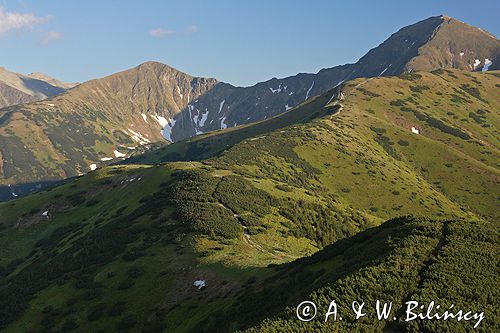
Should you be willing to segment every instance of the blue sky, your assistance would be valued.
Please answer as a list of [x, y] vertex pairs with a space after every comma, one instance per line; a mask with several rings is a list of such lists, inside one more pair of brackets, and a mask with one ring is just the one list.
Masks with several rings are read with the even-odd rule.
[[431, 16], [445, 14], [487, 30], [498, 36], [500, 28], [499, 20], [500, 2], [492, 1], [485, 3], [456, 0], [380, 1], [286, 0], [231, 0], [135, 1], [123, 0], [119, 1], [21, 0], [14, 1], [0, 0], [0, 65], [10, 70], [25, 73], [40, 71], [65, 81], [85, 81], [132, 67], [149, 60], [160, 61], [192, 75], [213, 77], [232, 84], [246, 86], [275, 77], [283, 77], [302, 72], [316, 72], [323, 68], [356, 61], [371, 48], [375, 47], [400, 28]]

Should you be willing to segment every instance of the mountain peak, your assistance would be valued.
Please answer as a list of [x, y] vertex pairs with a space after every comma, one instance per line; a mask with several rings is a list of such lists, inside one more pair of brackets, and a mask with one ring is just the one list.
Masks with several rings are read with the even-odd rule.
[[498, 58], [500, 54], [500, 41], [492, 34], [482, 29], [470, 25], [452, 17], [441, 15], [440, 17], [441, 23], [435, 29], [424, 44], [418, 48], [416, 56], [411, 59], [406, 66], [405, 71], [421, 70], [426, 71], [430, 71], [441, 68], [454, 68], [462, 70], [471, 71], [486, 70], [498, 67]]
[[64, 83], [44, 74], [38, 73], [33, 73], [28, 75], [12, 72], [3, 67], [0, 67], [0, 107], [4, 107], [24, 103], [36, 101], [59, 94], [74, 86], [75, 84]]
[[192, 76], [175, 68], [166, 64], [156, 61], [147, 61], [135, 67], [135, 69], [139, 70], [140, 71], [153, 71], [157, 73], [160, 72], [175, 72], [183, 74], [190, 77]]
[[482, 29], [474, 27], [454, 18], [444, 15], [430, 17], [411, 25], [402, 28], [377, 47], [371, 50], [359, 60], [356, 73], [362, 72], [363, 76], [396, 75], [417, 70], [430, 71], [441, 68], [454, 68], [469, 71], [498, 68], [497, 60], [500, 53], [500, 42], [496, 37]]
[[142, 63], [137, 66], [137, 68], [169, 68], [176, 69], [166, 64], [156, 61], [147, 61], [143, 63]]
[[52, 77], [51, 76], [41, 72], [33, 72], [27, 75], [30, 78], [47, 82], [52, 85], [58, 87], [64, 88], [65, 89], [69, 89], [79, 84], [80, 83], [69, 83], [63, 82]]

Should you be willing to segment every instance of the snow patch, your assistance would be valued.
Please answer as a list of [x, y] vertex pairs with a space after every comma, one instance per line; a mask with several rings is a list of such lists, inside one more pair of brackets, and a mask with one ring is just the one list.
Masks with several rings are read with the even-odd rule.
[[91, 171], [92, 171], [96, 170], [97, 166], [96, 164], [90, 164], [89, 166]]
[[287, 103], [285, 106], [285, 111], [289, 111], [288, 110], [292, 109], [292, 107], [290, 107]]
[[415, 134], [419, 134], [420, 132], [421, 131], [417, 128], [412, 126], [411, 128], [411, 132]]
[[380, 77], [381, 76], [392, 66], [392, 64], [388, 64], [390, 65], [382, 71], [381, 72], [378, 76]]
[[483, 73], [485, 71], [488, 71], [489, 67], [492, 65], [492, 61], [487, 58], [484, 61], [484, 65], [482, 69]]
[[17, 195], [12, 188], [12, 185], [10, 184], [8, 184], [8, 186], [11, 192], [11, 194], [14, 198], [18, 197], [18, 193]]
[[141, 114], [141, 115], [145, 122], [148, 123], [147, 116], [146, 114], [142, 113]]
[[[282, 87], [282, 83], [280, 83], [278, 88], [274, 89], [270, 87], [269, 89], [270, 89], [273, 94], [278, 93], [280, 93], [282, 90], [281, 85]], [[286, 86], [284, 89], [286, 90]]]
[[157, 114], [150, 116], [152, 117], [159, 123], [161, 127], [165, 127], [169, 122], [165, 117], [157, 115]]
[[175, 86], [177, 87], [178, 96], [179, 95], [181, 99], [183, 99], [183, 95], [180, 90], [180, 87], [179, 86]]
[[47, 210], [43, 212], [42, 215], [43, 216], [47, 218], [48, 220], [49, 216], [49, 211]]
[[113, 151], [113, 152], [116, 158], [124, 157], [127, 155], [116, 150]]
[[386, 68], [380, 72], [379, 76], [378, 74], [379, 77], [383, 75], [388, 69], [390, 67], [388, 67]]
[[105, 157], [100, 159], [102, 161], [108, 161], [114, 159], [111, 157]]
[[308, 90], [306, 94], [306, 95], [305, 99], [307, 100], [311, 91], [313, 87], [315, 82], [313, 80], [312, 84]]
[[479, 59], [475, 59], [474, 62], [473, 67], [475, 70], [477, 66], [478, 67], [480, 65], [481, 61]]
[[341, 85], [345, 80], [344, 79], [342, 80], [336, 85], [333, 87], [335, 88]]
[[[199, 129], [204, 126], [209, 114], [208, 110], [206, 108], [204, 112], [200, 113], [200, 112], [197, 108], [197, 114], [191, 117], [194, 124], [196, 135], [205, 133]], [[190, 116], [192, 108], [189, 108]]]
[[465, 54], [462, 50], [462, 52], [460, 52], [460, 56], [463, 56]]
[[176, 122], [176, 120], [174, 119], [170, 119], [164, 127], [162, 131], [161, 132], [162, 136], [167, 140], [171, 142], [173, 142], [172, 137], [171, 139], [172, 130]]
[[206, 281], [204, 280], [196, 280], [195, 282], [194, 280], [193, 286], [197, 287], [200, 290], [205, 287], [206, 287]]
[[[195, 127], [198, 123], [199, 114], [197, 113], [196, 115], [192, 116], [192, 120], [195, 125]], [[197, 111], [199, 112], [198, 109]]]
[[206, 113], [202, 113], [201, 118], [199, 122], [199, 127], [203, 127], [204, 126], [209, 114], [208, 111]]
[[327, 105], [335, 98], [336, 94], [334, 92], [333, 94], [326, 104]]
[[145, 137], [140, 133], [136, 132], [133, 130], [129, 128], [128, 130], [131, 134], [131, 138], [135, 141], [142, 145], [145, 144], [152, 142], [147, 138]]
[[225, 100], [223, 100], [220, 104], [218, 113], [220, 113], [221, 112], [225, 102]]
[[221, 129], [225, 129], [227, 128], [227, 124], [225, 123], [226, 117], [227, 116], [222, 116], [224, 117], [220, 118], [220, 127]]

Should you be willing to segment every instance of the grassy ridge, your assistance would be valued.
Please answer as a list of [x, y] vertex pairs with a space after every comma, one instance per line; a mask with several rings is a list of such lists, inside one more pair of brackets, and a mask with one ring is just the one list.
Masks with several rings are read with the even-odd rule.
[[[341, 323], [315, 321], [304, 325], [295, 320], [293, 306], [306, 299], [313, 299], [323, 308], [332, 297], [347, 305], [354, 298], [370, 300], [386, 297], [398, 306], [411, 299], [455, 304], [487, 312], [483, 331], [496, 330], [498, 270], [493, 264], [498, 256], [497, 201], [498, 105], [494, 92], [499, 78], [494, 74], [469, 74], [451, 70], [432, 73], [416, 73], [399, 77], [351, 81], [342, 87], [344, 99], [331, 99], [333, 92], [320, 96], [274, 119], [242, 127], [210, 134], [145, 155], [134, 164], [104, 167], [57, 188], [0, 205], [0, 327], [6, 332], [31, 331], [42, 332], [59, 331], [230, 332], [247, 329], [251, 332], [352, 331], [456, 331], [466, 326], [451, 322], [377, 322], [372, 315], [356, 322], [349, 317]], [[177, 157], [188, 159], [190, 149], [210, 158], [199, 162], [161, 162], [177, 149]], [[205, 279], [207, 287], [198, 291], [193, 282]], [[411, 133], [411, 127], [418, 127], [420, 134]], [[423, 218], [396, 216], [415, 214]]]
[[[131, 160], [136, 163], [155, 163], [172, 160], [192, 160], [217, 156], [208, 162], [221, 167], [260, 177], [269, 177], [286, 182], [298, 161], [303, 165], [309, 165], [307, 173], [315, 168], [316, 186], [320, 183], [325, 191], [360, 209], [369, 211], [383, 218], [412, 213], [446, 216], [454, 211], [455, 216], [471, 211], [493, 221], [500, 217], [496, 209], [499, 177], [498, 164], [499, 151], [498, 130], [500, 120], [496, 111], [500, 107], [497, 97], [498, 73], [469, 73], [447, 70], [439, 70], [432, 73], [416, 73], [395, 77], [353, 80], [342, 87], [345, 100], [333, 100], [327, 105], [334, 92], [329, 92], [276, 118], [224, 131], [212, 133], [164, 147]], [[340, 106], [341, 113], [328, 116], [326, 111]], [[292, 150], [283, 161], [282, 150], [291, 145]], [[370, 184], [369, 191], [374, 195], [366, 196], [366, 184]], [[421, 134], [412, 134], [411, 127], [417, 128]], [[300, 119], [308, 119], [301, 124], [295, 122]], [[416, 211], [415, 202], [422, 211]]]

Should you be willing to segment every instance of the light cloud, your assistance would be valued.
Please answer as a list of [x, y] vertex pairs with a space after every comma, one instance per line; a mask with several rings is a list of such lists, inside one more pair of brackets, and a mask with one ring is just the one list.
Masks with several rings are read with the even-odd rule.
[[50, 31], [46, 33], [41, 37], [40, 42], [43, 45], [47, 45], [53, 42], [58, 40], [62, 37], [62, 33], [61, 33], [57, 31]]
[[159, 38], [161, 38], [169, 36], [175, 34], [175, 32], [176, 31], [162, 28], [157, 28], [149, 31], [149, 34], [154, 37]]
[[179, 31], [161, 28], [159, 28], [153, 29], [149, 31], [149, 35], [156, 38], [161, 38], [168, 37], [173, 35], [186, 34], [192, 34], [197, 32], [199, 28], [195, 25], [191, 25]]
[[39, 17], [32, 13], [9, 12], [0, 7], [0, 35], [4, 35], [8, 33], [13, 31], [30, 30], [35, 26], [47, 22], [51, 17]]
[[193, 25], [186, 27], [185, 32], [189, 34], [196, 33], [198, 31], [198, 27], [196, 25]]

